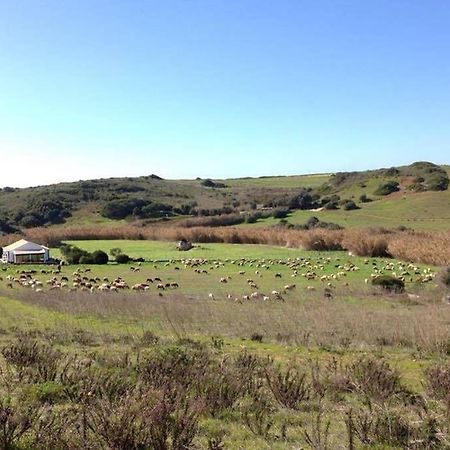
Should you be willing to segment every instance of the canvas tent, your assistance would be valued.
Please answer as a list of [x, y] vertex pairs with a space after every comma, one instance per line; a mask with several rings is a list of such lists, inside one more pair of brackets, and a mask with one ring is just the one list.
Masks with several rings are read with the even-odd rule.
[[1, 261], [4, 263], [47, 263], [49, 260], [49, 248], [23, 239], [18, 241], [3, 248], [3, 253]]

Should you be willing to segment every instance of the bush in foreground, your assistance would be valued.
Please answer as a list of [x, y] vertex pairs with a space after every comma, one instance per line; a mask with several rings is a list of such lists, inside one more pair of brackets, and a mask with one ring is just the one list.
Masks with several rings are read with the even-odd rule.
[[404, 292], [405, 288], [405, 284], [403, 280], [392, 276], [387, 275], [383, 275], [373, 279], [371, 285], [383, 287], [382, 288], [391, 292], [400, 293]]

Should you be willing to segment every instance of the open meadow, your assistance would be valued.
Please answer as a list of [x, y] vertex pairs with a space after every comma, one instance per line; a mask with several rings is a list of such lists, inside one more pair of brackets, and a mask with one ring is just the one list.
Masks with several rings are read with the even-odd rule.
[[[0, 403], [5, 429], [0, 435], [3, 448], [20, 449], [38, 448], [184, 449], [352, 449], [449, 448], [450, 310], [445, 289], [439, 282], [439, 267], [385, 258], [357, 257], [342, 251], [309, 251], [275, 246], [209, 243], [198, 244], [188, 252], [177, 251], [175, 242], [135, 240], [90, 240], [69, 242], [87, 251], [119, 249], [133, 258], [143, 259], [125, 264], [42, 266], [4, 266], [0, 274], [0, 338], [3, 358], [1, 368], [4, 398]], [[372, 284], [373, 279], [388, 275], [404, 280], [404, 290], [389, 290]]]

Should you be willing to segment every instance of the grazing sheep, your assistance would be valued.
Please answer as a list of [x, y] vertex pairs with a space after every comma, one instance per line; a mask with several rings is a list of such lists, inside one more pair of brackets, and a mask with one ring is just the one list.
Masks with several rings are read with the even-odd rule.
[[295, 289], [296, 285], [294, 284], [289, 284], [284, 286], [284, 290], [291, 290]]
[[208, 297], [209, 297], [210, 300], [215, 300], [215, 297], [213, 293], [209, 293]]

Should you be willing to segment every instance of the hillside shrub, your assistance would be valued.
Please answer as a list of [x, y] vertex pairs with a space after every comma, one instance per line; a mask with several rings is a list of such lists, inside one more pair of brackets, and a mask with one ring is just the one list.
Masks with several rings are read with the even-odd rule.
[[226, 187], [226, 185], [222, 183], [214, 182], [213, 180], [209, 179], [203, 179], [200, 184], [205, 187], [218, 188], [222, 188]]
[[134, 210], [132, 215], [138, 216], [142, 218], [153, 218], [164, 217], [172, 215], [172, 211], [173, 209], [171, 205], [160, 203], [149, 203], [141, 208], [140, 210]]
[[368, 203], [372, 201], [373, 200], [366, 195], [368, 194], [362, 194], [359, 198], [360, 202], [363, 203]]
[[404, 292], [405, 288], [405, 284], [403, 280], [400, 279], [393, 276], [387, 275], [382, 275], [372, 279], [372, 285], [381, 287], [389, 292], [400, 293]]
[[307, 188], [301, 190], [299, 194], [292, 198], [289, 203], [289, 209], [298, 209], [302, 210], [315, 209], [320, 205], [317, 202], [318, 196], [312, 193], [312, 188]]
[[20, 225], [26, 228], [29, 228], [41, 226], [45, 223], [42, 217], [32, 214], [31, 214], [24, 216], [20, 221]]
[[384, 170], [384, 175], [387, 177], [394, 177], [399, 175], [400, 173], [400, 172], [397, 168], [393, 167]]
[[286, 218], [289, 212], [289, 210], [283, 209], [278, 209], [273, 212], [273, 218], [278, 219], [282, 219]]
[[114, 200], [106, 203], [101, 211], [101, 215], [108, 218], [112, 219], [117, 220], [123, 219], [131, 215], [135, 212], [139, 214], [143, 207], [147, 206], [150, 202], [140, 199], [123, 199], [119, 200]]
[[294, 225], [288, 224], [296, 230], [311, 230], [321, 228], [319, 229], [337, 230], [341, 230], [345, 228], [338, 224], [332, 222], [328, 222], [320, 221], [317, 217], [313, 216], [307, 220], [306, 224], [298, 224]]
[[429, 190], [436, 191], [443, 191], [448, 189], [449, 184], [449, 180], [447, 174], [443, 175], [437, 174], [429, 178], [428, 185]]
[[343, 205], [343, 209], [347, 211], [353, 210], [360, 209], [355, 203], [355, 202], [351, 200], [347, 200]]
[[0, 219], [0, 234], [3, 233], [8, 234], [13, 233], [17, 231], [17, 228], [12, 225], [7, 221], [3, 219]]
[[329, 201], [323, 205], [323, 208], [327, 210], [334, 210], [338, 209], [338, 202], [336, 201]]
[[374, 193], [376, 195], [383, 196], [388, 195], [394, 192], [399, 191], [399, 183], [395, 181], [392, 180], [385, 183], [379, 185], [379, 186]]
[[257, 213], [252, 213], [247, 215], [245, 219], [245, 222], [249, 224], [251, 224], [255, 223], [261, 218], [261, 214], [256, 212]]

